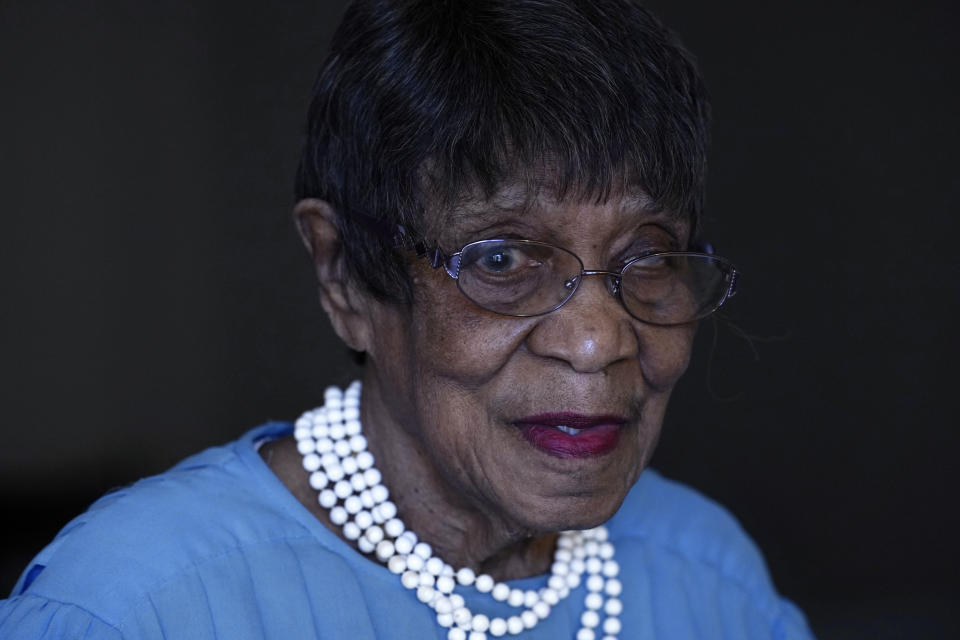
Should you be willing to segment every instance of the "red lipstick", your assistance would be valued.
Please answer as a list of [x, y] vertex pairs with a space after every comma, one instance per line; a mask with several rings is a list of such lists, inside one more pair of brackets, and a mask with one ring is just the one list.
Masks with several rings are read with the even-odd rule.
[[524, 438], [533, 446], [549, 455], [565, 459], [595, 457], [605, 455], [615, 448], [619, 440], [621, 428], [627, 421], [625, 417], [613, 415], [603, 415], [591, 416], [573, 413], [549, 413], [525, 417], [515, 422]]

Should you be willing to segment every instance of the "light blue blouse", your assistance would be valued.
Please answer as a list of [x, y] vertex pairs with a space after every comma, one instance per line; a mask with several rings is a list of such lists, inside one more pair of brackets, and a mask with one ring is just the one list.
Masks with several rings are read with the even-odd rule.
[[[319, 523], [267, 468], [254, 447], [256, 442], [289, 434], [291, 425], [273, 422], [253, 430], [237, 441], [194, 455], [167, 472], [105, 496], [69, 524], [28, 566], [9, 599], [0, 601], [0, 639], [43, 639], [301, 640], [445, 639], [446, 631], [437, 625], [434, 615], [385, 568], [361, 556]], [[727, 511], [698, 494], [647, 469], [608, 525], [621, 568], [623, 610], [621, 639], [806, 639], [812, 636], [800, 611], [776, 593], [758, 550]], [[574, 638], [585, 603], [582, 585], [534, 629], [518, 636], [519, 640]], [[515, 610], [469, 588], [458, 587], [472, 610], [490, 615], [512, 615]], [[521, 589], [545, 586], [545, 575], [510, 582]]]

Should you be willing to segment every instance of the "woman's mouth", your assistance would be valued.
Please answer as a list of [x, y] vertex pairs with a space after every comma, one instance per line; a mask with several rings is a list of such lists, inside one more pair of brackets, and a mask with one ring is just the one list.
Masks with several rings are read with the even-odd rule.
[[548, 413], [523, 418], [513, 423], [519, 428], [522, 435], [530, 444], [546, 454], [561, 458], [585, 458], [605, 455], [614, 449], [618, 442], [622, 428], [627, 422], [625, 417], [613, 415], [600, 415], [592, 416], [573, 413]]

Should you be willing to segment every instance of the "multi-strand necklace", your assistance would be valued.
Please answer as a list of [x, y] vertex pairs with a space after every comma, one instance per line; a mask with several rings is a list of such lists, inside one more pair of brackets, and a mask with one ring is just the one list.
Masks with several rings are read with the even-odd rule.
[[[447, 640], [484, 640], [489, 636], [518, 635], [548, 616], [552, 609], [585, 581], [587, 596], [576, 640], [615, 640], [621, 628], [621, 583], [617, 578], [619, 567], [605, 526], [583, 531], [564, 531], [559, 536], [547, 585], [539, 590], [516, 589], [485, 574], [478, 575], [468, 567], [455, 569], [434, 554], [430, 545], [408, 530], [401, 519], [369, 451], [360, 420], [361, 383], [355, 380], [345, 392], [334, 386], [325, 390], [325, 405], [303, 414], [296, 422], [294, 433], [311, 486], [318, 491], [318, 503], [329, 511], [329, 518], [362, 553], [374, 556], [396, 575], [405, 588], [415, 591], [417, 599], [434, 610], [438, 624], [448, 629]], [[470, 586], [518, 609], [516, 616], [490, 618], [482, 613], [474, 614], [455, 590], [457, 586]]]

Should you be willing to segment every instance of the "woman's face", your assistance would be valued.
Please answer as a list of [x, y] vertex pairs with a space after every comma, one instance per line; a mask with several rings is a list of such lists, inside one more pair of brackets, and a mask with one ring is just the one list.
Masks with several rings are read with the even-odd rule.
[[[415, 300], [411, 308], [375, 304], [364, 404], [373, 403], [365, 418], [392, 423], [415, 452], [405, 473], [436, 480], [447, 495], [513, 528], [534, 532], [593, 526], [612, 516], [648, 461], [655, 447], [670, 392], [688, 364], [695, 325], [664, 328], [647, 325], [632, 318], [609, 292], [602, 277], [586, 277], [575, 294], [562, 308], [540, 317], [505, 317], [480, 309], [460, 293], [454, 280], [420, 260], [411, 261]], [[479, 239], [518, 237], [550, 243], [577, 253], [587, 269], [614, 269], [626, 258], [646, 252], [685, 249], [688, 228], [684, 220], [644, 209], [644, 197], [613, 199], [606, 204], [543, 201], [525, 212], [512, 207], [508, 193], [491, 201], [464, 208], [448, 217], [439, 244], [448, 252]]]

